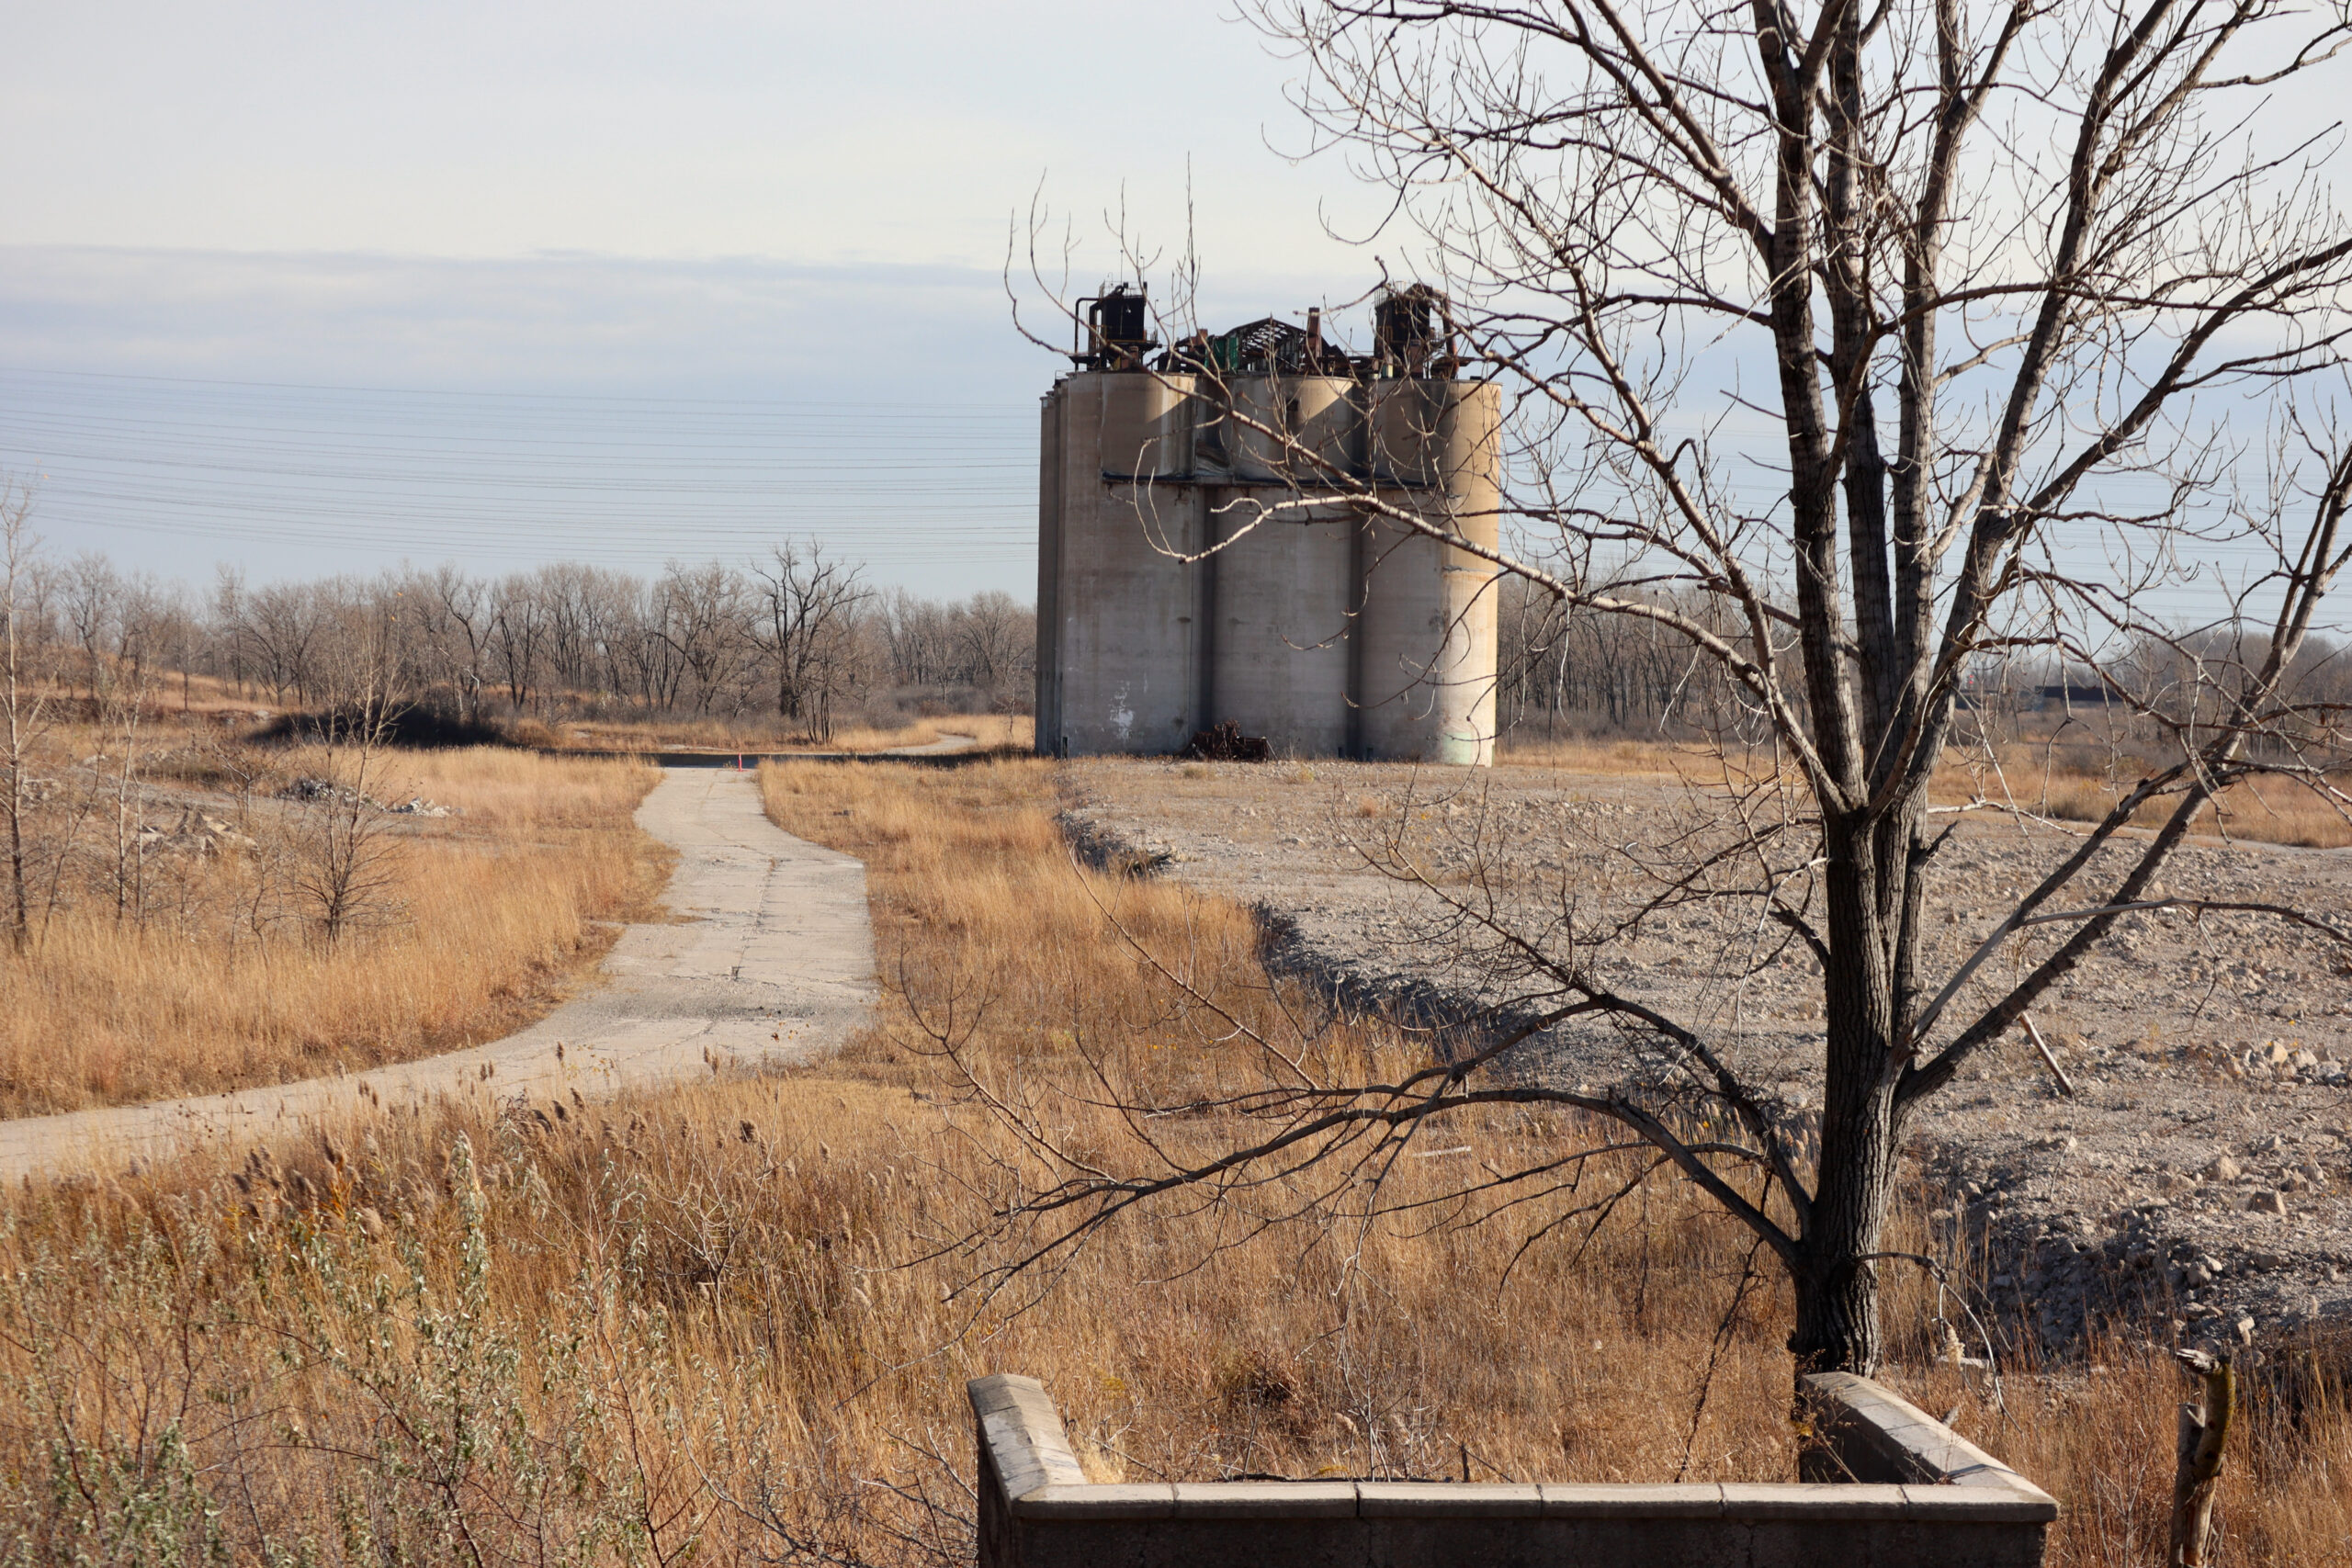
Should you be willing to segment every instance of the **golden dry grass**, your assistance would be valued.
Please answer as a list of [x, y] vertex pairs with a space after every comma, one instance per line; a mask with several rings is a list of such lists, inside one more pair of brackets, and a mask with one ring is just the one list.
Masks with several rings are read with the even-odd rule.
[[[2052, 820], [2080, 823], [2099, 821], [2141, 775], [2129, 758], [2105, 768], [2066, 750], [2062, 754], [2021, 743], [2001, 747], [1996, 756], [1955, 748], [1948, 750], [1931, 783], [1930, 799], [1939, 806], [1954, 806], [1981, 801]], [[1702, 784], [1719, 783], [1726, 773], [1751, 785], [1770, 783], [1775, 761], [1769, 750], [1722, 756], [1708, 744], [1623, 739], [1521, 738], [1516, 732], [1504, 736], [1498, 749], [1498, 767], [1540, 769], [1582, 776], [1672, 775]], [[2203, 816], [2193, 833], [2199, 837], [2328, 849], [2352, 846], [2352, 807], [2323, 797], [2304, 783], [2276, 776], [2256, 776], [2233, 788]], [[2158, 801], [2134, 814], [2134, 826], [2154, 829], [2169, 816], [2170, 805]], [[2332, 787], [2352, 795], [2352, 775], [2336, 775]]]
[[1498, 766], [1551, 769], [1572, 773], [1599, 775], [1681, 773], [1704, 753], [1702, 748], [1670, 742], [1632, 739], [1547, 738], [1536, 733], [1513, 730], [1499, 736], [1495, 752]]
[[[1134, 1154], [1116, 1118], [1083, 1103], [1082, 1052], [1119, 1080], [1165, 1089], [1247, 1078], [1240, 1053], [1107, 930], [1102, 909], [1245, 1021], [1281, 1027], [1245, 914], [1173, 886], [1074, 869], [1055, 828], [1052, 768], [1016, 761], [953, 770], [786, 764], [763, 775], [780, 822], [866, 858], [888, 994], [881, 1027], [831, 1061], [786, 1075], [712, 1081], [611, 1107], [472, 1100], [438, 1116], [377, 1116], [338, 1131], [332, 1160], [314, 1145], [240, 1171], [241, 1150], [182, 1170], [14, 1198], [0, 1231], [0, 1510], [35, 1561], [151, 1562], [304, 1551], [315, 1562], [676, 1560], [968, 1562], [970, 1446], [961, 1381], [997, 1369], [1042, 1377], [1097, 1478], [1212, 1477], [1243, 1472], [1616, 1480], [1781, 1478], [1790, 1466], [1785, 1295], [1766, 1274], [1719, 1337], [1748, 1251], [1741, 1236], [1678, 1182], [1641, 1188], [1588, 1245], [1556, 1235], [1505, 1274], [1517, 1246], [1570, 1201], [1559, 1194], [1476, 1228], [1446, 1207], [1335, 1229], [1287, 1185], [1137, 1217], [993, 1300], [965, 1289], [1002, 1247], [961, 1249], [1009, 1189], [1042, 1173], [932, 1045], [947, 1032], [978, 1080], [1040, 1109], [1061, 1139], [1115, 1161]], [[2158, 1356], [2113, 1348], [2097, 1377], [2059, 1369], [2009, 1379], [2007, 1416], [1949, 1372], [1894, 1376], [2068, 1501], [2051, 1560], [2070, 1568], [2154, 1561], [2177, 1380]], [[2225, 1566], [2346, 1562], [2345, 1417], [2324, 1402], [2254, 1409], [2222, 1500]], [[1393, 1198], [1437, 1197], [1476, 1165], [1582, 1146], [1593, 1128], [1511, 1111], [1452, 1123], [1397, 1169]], [[1376, 1030], [1312, 1031], [1327, 1066], [1391, 1062], [1402, 1047]], [[1889, 1303], [1902, 1352], [1916, 1355], [1933, 1294], [1904, 1280]], [[1179, 1135], [1200, 1147], [1237, 1131], [1205, 1118]], [[1620, 1155], [1593, 1170], [1583, 1196], [1628, 1171]], [[1239, 1222], [1255, 1213], [1273, 1222], [1245, 1246]]]
[[[1933, 794], [1939, 804], [1959, 804], [1980, 798], [2060, 821], [2094, 822], [2103, 819], [2141, 775], [2137, 768], [2098, 769], [2049, 763], [2025, 748], [2008, 748], [1996, 769], [1985, 759], [1956, 755], [1939, 771]], [[2273, 775], [2257, 775], [2233, 787], [2211, 806], [2193, 830], [2197, 836], [2324, 849], [2352, 846], [2352, 807], [2327, 799], [2303, 782]], [[2133, 814], [2133, 825], [2147, 829], [2159, 829], [2170, 815], [2176, 799], [2150, 802]], [[2335, 790], [2352, 793], [2352, 777], [2338, 776], [2331, 782]]]
[[[662, 852], [632, 826], [631, 812], [658, 775], [637, 764], [545, 758], [507, 750], [401, 754], [379, 762], [369, 791], [385, 800], [420, 795], [456, 810], [448, 818], [386, 818], [385, 895], [355, 930], [329, 946], [298, 905], [273, 901], [270, 859], [301, 852], [277, 843], [290, 807], [268, 799], [246, 803], [243, 819], [259, 845], [200, 860], [159, 856], [150, 867], [147, 923], [118, 919], [112, 901], [89, 895], [61, 913], [27, 954], [0, 957], [0, 1113], [20, 1115], [153, 1100], [281, 1081], [414, 1057], [499, 1036], [546, 1010], [608, 946], [617, 928], [660, 885]], [[269, 759], [285, 776], [328, 771], [316, 750], [296, 750]], [[234, 802], [191, 795], [203, 810], [238, 817]]]
[[[1670, 1480], [1682, 1472], [1683, 1443], [1746, 1250], [1742, 1237], [1679, 1182], [1644, 1190], [1589, 1248], [1553, 1245], [1504, 1280], [1506, 1258], [1547, 1213], [1479, 1229], [1379, 1227], [1365, 1256], [1369, 1300], [1341, 1313], [1346, 1292], [1315, 1269], [1333, 1238], [1303, 1224], [1272, 1243], [1275, 1258], [1305, 1261], [1291, 1273], [1222, 1258], [1227, 1292], [1269, 1303], [1238, 1339], [1215, 1294], [1192, 1305], [1222, 1322], [1214, 1337], [1198, 1332], [1152, 1393], [1182, 1431], [1230, 1427], [1219, 1393], [1241, 1374], [1233, 1346], [1250, 1348], [1281, 1374], [1290, 1420], [1241, 1466], [1303, 1475], [1364, 1467], [1347, 1393], [1370, 1375], [1436, 1422], [1437, 1443], [1478, 1441], [1498, 1473], [1518, 1478]], [[786, 827], [867, 858], [888, 944], [948, 969], [926, 974], [915, 992], [989, 999], [1010, 1023], [997, 1039], [984, 1021], [967, 1051], [980, 1060], [1034, 1050], [1041, 1021], [1061, 1016], [1060, 1038], [1166, 1040], [1184, 1028], [1167, 994], [1115, 953], [1083, 976], [1074, 954], [1101, 950], [1102, 903], [1140, 941], [1210, 988], [1222, 973], [1234, 1011], [1269, 1029], [1272, 998], [1243, 959], [1255, 935], [1236, 909], [1167, 884], [1062, 872], [1068, 856], [1045, 812], [1050, 784], [1035, 763], [881, 786], [833, 769], [787, 768], [768, 774], [772, 812]], [[1887, 1306], [1900, 1366], [1888, 1378], [2068, 1501], [2051, 1562], [2083, 1565], [2151, 1561], [2161, 1551], [2170, 1488], [2169, 1430], [2182, 1380], [2164, 1352], [2120, 1337], [2095, 1347], [2090, 1361], [2013, 1377], [1997, 1404], [1980, 1376], [1928, 1368], [1925, 1353], [1935, 1292], [1913, 1275], [1893, 1280]], [[2329, 1460], [2352, 1435], [2334, 1383], [2300, 1382], [2298, 1409], [2269, 1399], [2252, 1411], [2224, 1499], [2225, 1563], [2352, 1562], [2352, 1480]], [[1787, 1296], [1767, 1275], [1724, 1342], [1687, 1474], [1724, 1479], [1786, 1475]], [[1405, 1177], [1430, 1193], [1448, 1159], [1494, 1167], [1601, 1135], [1578, 1122], [1496, 1118], [1453, 1126], [1430, 1144], [1457, 1150]], [[1016, 1366], [1043, 1378], [1070, 1413], [1098, 1427], [1136, 1417], [1088, 1394], [1107, 1375], [1100, 1357], [1055, 1336]], [[1064, 1292], [1156, 1307], [1100, 1256]], [[1135, 1341], [1115, 1314], [1085, 1323], [1077, 1340], [1115, 1346]], [[1148, 1359], [1107, 1371], [1128, 1395], [1147, 1388]], [[1122, 1021], [1101, 998], [1121, 995], [1159, 1001]], [[952, 869], [977, 848], [989, 873], [977, 889]], [[1927, 1250], [1914, 1213], [1891, 1245]], [[1178, 1236], [1154, 1236], [1181, 1258]]]

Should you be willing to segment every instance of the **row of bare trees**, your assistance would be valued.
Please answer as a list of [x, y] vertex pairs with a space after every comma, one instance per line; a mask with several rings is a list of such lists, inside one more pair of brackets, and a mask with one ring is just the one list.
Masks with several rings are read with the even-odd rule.
[[[62, 917], [94, 914], [142, 933], [158, 922], [184, 938], [207, 931], [231, 941], [266, 940], [289, 928], [330, 944], [383, 910], [393, 879], [385, 807], [374, 798], [396, 719], [410, 704], [400, 665], [397, 604], [354, 595], [338, 603], [305, 637], [304, 678], [320, 709], [291, 732], [307, 744], [289, 779], [226, 736], [158, 733], [170, 676], [187, 691], [213, 629], [186, 612], [184, 599], [149, 581], [121, 580], [101, 558], [84, 557], [59, 571], [43, 557], [32, 527], [32, 497], [18, 482], [0, 474], [0, 946], [19, 956], [41, 949]], [[156, 789], [157, 781], [199, 781], [220, 792], [229, 823]], [[233, 871], [218, 866], [216, 852], [238, 847]]]
[[[1684, 740], [1759, 729], [1741, 690], [1713, 661], [1698, 656], [1682, 632], [1666, 620], [1589, 613], [1514, 577], [1499, 582], [1498, 722], [1507, 738], [1634, 736]], [[2148, 623], [2089, 654], [2069, 650], [2057, 639], [1985, 652], [1968, 665], [1962, 705], [1962, 739], [1995, 744], [2046, 734], [2071, 722], [2122, 747], [2159, 748], [2180, 724], [2224, 720], [2222, 673], [2261, 665], [2269, 651], [2268, 628], [2232, 616], [2178, 626]], [[2313, 634], [2301, 641], [2283, 665], [2278, 682], [2291, 707], [2313, 719], [2299, 732], [2301, 745], [2340, 742], [2342, 727], [2327, 716], [2352, 712], [2352, 644]], [[1710, 606], [1703, 594], [1664, 592], [1655, 602], [1673, 615], [1709, 625]], [[2258, 743], [2274, 753], [2294, 749], [2278, 735], [2264, 735]]]
[[673, 565], [651, 579], [571, 563], [493, 579], [470, 575], [454, 566], [255, 586], [225, 568], [209, 595], [117, 567], [101, 554], [53, 560], [28, 549], [20, 575], [14, 633], [64, 690], [96, 703], [126, 685], [162, 698], [205, 677], [277, 709], [316, 707], [356, 636], [384, 645], [401, 689], [462, 724], [510, 716], [683, 716], [740, 721], [769, 716], [816, 739], [828, 737], [843, 712], [884, 723], [909, 708], [1016, 711], [1029, 700], [1035, 629], [1029, 608], [999, 591], [948, 604], [869, 586], [858, 568], [795, 542], [750, 567]]

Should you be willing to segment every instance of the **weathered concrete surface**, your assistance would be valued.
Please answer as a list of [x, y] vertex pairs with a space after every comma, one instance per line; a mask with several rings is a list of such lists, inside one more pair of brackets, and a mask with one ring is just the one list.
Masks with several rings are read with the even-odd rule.
[[803, 1057], [819, 1045], [841, 1040], [865, 1021], [876, 993], [871, 933], [863, 863], [787, 835], [765, 818], [753, 773], [672, 767], [636, 813], [639, 825], [679, 852], [678, 863], [663, 897], [673, 920], [628, 926], [603, 964], [604, 983], [529, 1028], [489, 1044], [352, 1075], [150, 1104], [0, 1122], [0, 1180], [82, 1169], [112, 1170], [356, 1109], [367, 1091], [386, 1103], [422, 1102], [469, 1085], [504, 1095], [607, 1094], [705, 1074], [712, 1057], [743, 1064]]
[[1841, 1483], [1643, 1484], [1489, 1484], [1343, 1481], [1095, 1484], [1086, 1481], [1052, 1401], [1035, 1379], [999, 1373], [967, 1384], [977, 1427], [979, 1568], [1442, 1568], [1469, 1562], [1495, 1568], [2041, 1568], [2056, 1500], [1879, 1384], [1849, 1374], [1804, 1379], [1831, 1469], [1853, 1477]]

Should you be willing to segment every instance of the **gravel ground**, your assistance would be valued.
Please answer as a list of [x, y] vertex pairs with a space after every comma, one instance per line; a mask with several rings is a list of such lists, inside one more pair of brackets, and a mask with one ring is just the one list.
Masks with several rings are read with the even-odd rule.
[[[1991, 1294], [2064, 1345], [2093, 1317], [2116, 1315], [2195, 1341], [2270, 1341], [2315, 1319], [2352, 1320], [2352, 953], [2264, 916], [2139, 914], [2035, 1014], [2077, 1092], [2067, 1099], [2020, 1035], [1981, 1056], [1914, 1122], [1917, 1154], [1944, 1205], [1929, 1216], [1939, 1235], [1963, 1230], [1988, 1248]], [[1447, 931], [1432, 896], [1375, 872], [1364, 853], [1397, 832], [1441, 886], [1487, 886], [1514, 920], [1615, 919], [1657, 891], [1642, 866], [1668, 862], [1681, 846], [1721, 842], [1722, 808], [1671, 777], [1498, 767], [1488, 776], [1371, 764], [1214, 764], [1091, 759], [1067, 767], [1069, 822], [1080, 839], [1261, 908], [1294, 962], [1348, 993], [1429, 1011], [1522, 995], [1525, 982], [1490, 951]], [[1747, 906], [1668, 909], [1611, 951], [1602, 970], [1619, 989], [1696, 1024], [1802, 1125], [1818, 1062], [1818, 970], [1797, 948], [1736, 983], [1724, 977], [1775, 941]], [[1928, 906], [1928, 983], [1937, 986], [2032, 882], [2074, 846], [2062, 831], [1969, 816], [1944, 849]], [[2352, 909], [2352, 854], [2204, 841], [2175, 857], [2165, 882], [2174, 896], [2284, 902], [2338, 918]], [[1604, 1029], [1548, 1035], [1527, 1070], [1561, 1083], [1621, 1084], [1671, 1071]], [[1996, 960], [1951, 1005], [1957, 1021], [2011, 971]]]

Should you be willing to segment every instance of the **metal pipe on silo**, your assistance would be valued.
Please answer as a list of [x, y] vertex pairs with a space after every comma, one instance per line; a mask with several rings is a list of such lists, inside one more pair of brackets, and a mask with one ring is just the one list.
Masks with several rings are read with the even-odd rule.
[[1059, 632], [1063, 496], [1060, 482], [1060, 442], [1064, 405], [1061, 388], [1041, 400], [1040, 426], [1039, 522], [1035, 714], [1035, 749], [1042, 754], [1060, 754], [1061, 656]]

